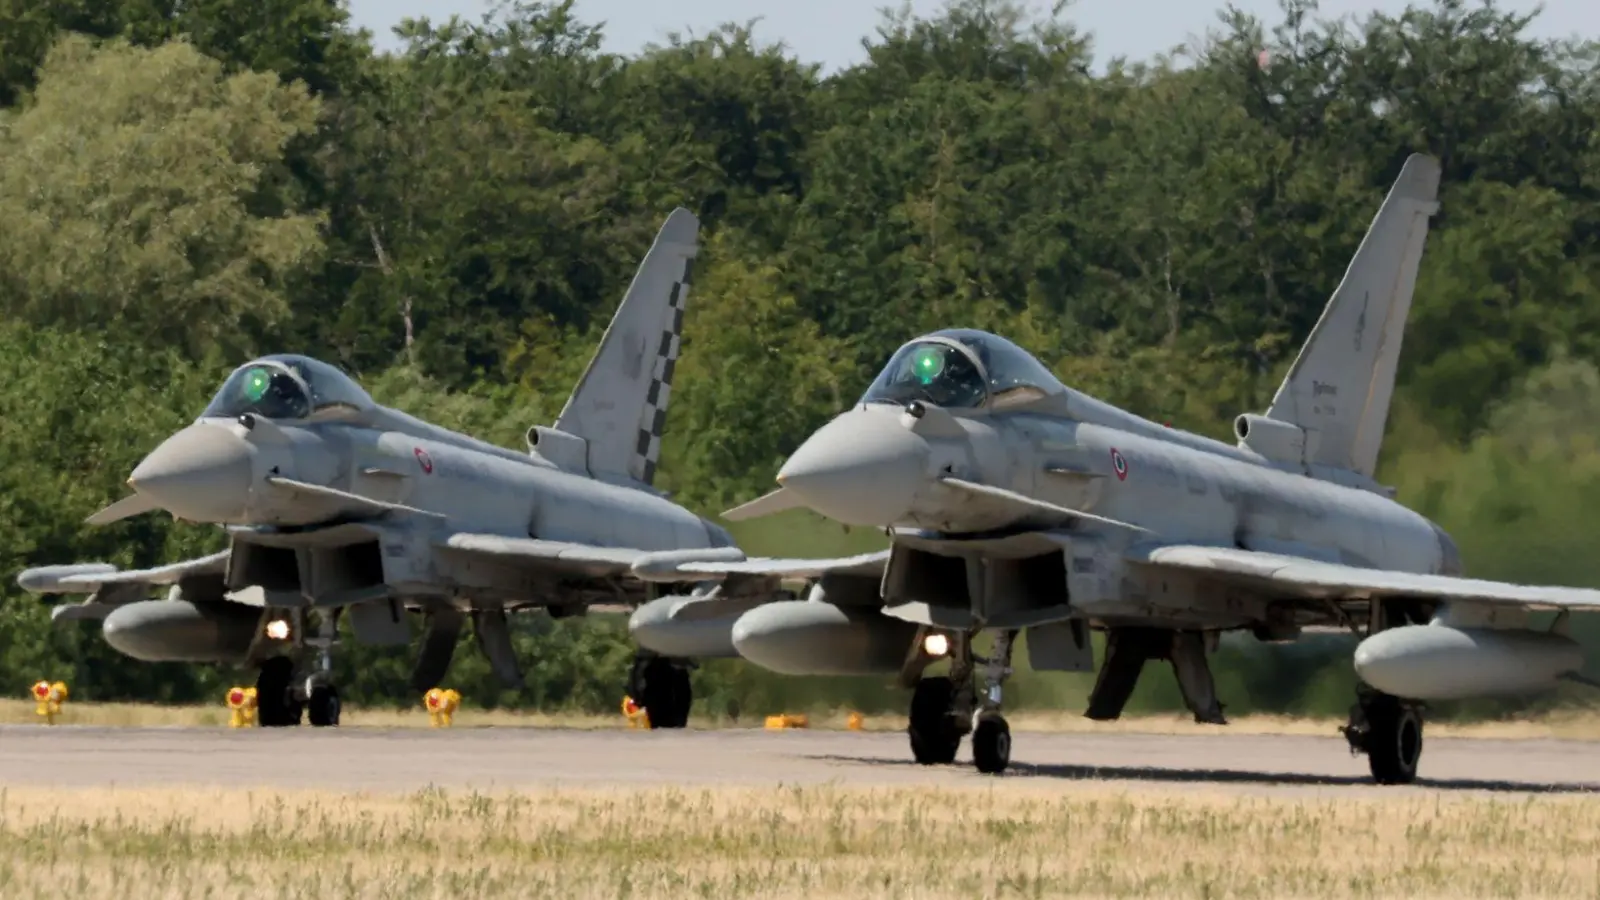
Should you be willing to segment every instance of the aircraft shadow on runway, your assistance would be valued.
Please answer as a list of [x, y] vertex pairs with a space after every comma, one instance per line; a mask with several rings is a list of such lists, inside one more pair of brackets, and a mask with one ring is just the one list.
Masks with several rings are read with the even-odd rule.
[[[1048, 765], [1012, 762], [1007, 771], [1008, 776], [1037, 777], [1071, 780], [1102, 781], [1120, 780], [1165, 783], [1191, 783], [1250, 784], [1274, 786], [1375, 786], [1370, 778], [1363, 776], [1342, 776], [1215, 769], [1189, 769], [1052, 764]], [[1466, 779], [1428, 779], [1419, 777], [1413, 786], [1443, 790], [1500, 792], [1580, 794], [1600, 792], [1600, 784], [1531, 782]], [[921, 766], [912, 760], [877, 757], [837, 755], [816, 755], [808, 757], [820, 761], [893, 766]], [[972, 771], [970, 764], [957, 763], [949, 766], [926, 767], [933, 771], [954, 769]]]

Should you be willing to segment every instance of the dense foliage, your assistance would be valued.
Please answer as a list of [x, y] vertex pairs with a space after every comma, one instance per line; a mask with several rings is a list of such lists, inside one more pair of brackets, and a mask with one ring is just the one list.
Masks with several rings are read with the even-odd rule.
[[[668, 489], [709, 513], [764, 491], [787, 450], [853, 397], [897, 344], [922, 330], [964, 324], [1002, 332], [1036, 353], [1071, 385], [1174, 425], [1225, 437], [1232, 415], [1263, 406], [1337, 281], [1406, 155], [1426, 150], [1443, 160], [1442, 208], [1422, 267], [1381, 474], [1412, 504], [1457, 534], [1472, 574], [1600, 586], [1590, 528], [1600, 491], [1600, 66], [1595, 45], [1530, 39], [1525, 16], [1453, 0], [1341, 24], [1319, 20], [1313, 3], [1289, 0], [1274, 24], [1227, 11], [1213, 37], [1172, 59], [1100, 62], [1067, 17], [1033, 17], [1000, 0], [961, 0], [933, 19], [889, 18], [861, 64], [830, 74], [734, 27], [625, 58], [600, 52], [600, 32], [561, 3], [510, 3], [480, 22], [406, 22], [403, 52], [377, 55], [334, 0], [42, 1], [0, 5], [0, 499], [0, 570], [90, 557], [143, 565], [218, 546], [219, 535], [148, 516], [98, 530], [80, 522], [111, 498], [138, 457], [199, 409], [228, 368], [254, 352], [305, 351], [347, 367], [383, 401], [509, 445], [557, 410], [665, 213], [681, 203], [702, 216], [704, 244], [663, 462]], [[77, 698], [212, 699], [236, 673], [129, 662], [106, 648], [91, 626], [48, 627], [47, 607], [8, 586], [0, 614], [0, 687], [21, 691], [37, 676], [70, 678]], [[530, 615], [519, 638], [532, 677], [521, 695], [497, 691], [469, 642], [452, 677], [472, 701], [614, 709], [628, 652], [618, 622], [556, 622]], [[1348, 645], [1258, 648], [1247, 637], [1217, 662], [1230, 708], [1341, 710], [1349, 701]], [[772, 678], [721, 662], [697, 675], [707, 704], [899, 703], [877, 683]], [[872, 542], [798, 515], [741, 533], [755, 552], [833, 553]], [[409, 654], [355, 650], [340, 657], [350, 700], [401, 700]], [[1080, 702], [1087, 678], [1024, 678], [1018, 700]], [[1135, 704], [1172, 705], [1170, 677], [1154, 674]]]

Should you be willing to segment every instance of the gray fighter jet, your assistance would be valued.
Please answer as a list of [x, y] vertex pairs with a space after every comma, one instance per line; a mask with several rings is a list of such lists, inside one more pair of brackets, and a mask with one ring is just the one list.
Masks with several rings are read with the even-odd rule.
[[[39, 594], [88, 593], [86, 602], [55, 607], [54, 620], [99, 619], [109, 645], [139, 660], [205, 662], [259, 666], [259, 722], [271, 726], [338, 723], [341, 703], [328, 673], [338, 618], [347, 615], [357, 640], [386, 646], [409, 643], [408, 610], [424, 614], [428, 625], [411, 683], [420, 691], [438, 684], [448, 667], [466, 615], [497, 676], [514, 687], [523, 681], [507, 627], [507, 613], [530, 607], [568, 616], [604, 604], [636, 605], [651, 596], [629, 567], [648, 558], [743, 559], [726, 530], [672, 502], [653, 487], [698, 235], [696, 217], [679, 208], [664, 223], [586, 370], [553, 426], [529, 428], [526, 453], [501, 448], [379, 405], [342, 370], [303, 356], [276, 354], [236, 368], [195, 422], [167, 439], [137, 465], [128, 481], [135, 493], [90, 517], [97, 525], [161, 509], [185, 521], [225, 526], [230, 546], [214, 555], [135, 572], [100, 563], [41, 567], [20, 573], [21, 587]], [[683, 727], [691, 699], [683, 662], [645, 654], [635, 666], [630, 687], [657, 727]], [[146, 599], [157, 586], [168, 589], [165, 599]]]
[[[909, 743], [919, 763], [949, 763], [968, 733], [976, 768], [993, 774], [1008, 767], [1011, 739], [1000, 707], [1015, 638], [1025, 631], [1031, 666], [1043, 671], [1095, 671], [1090, 629], [1106, 632], [1106, 650], [1085, 715], [1098, 721], [1118, 718], [1147, 660], [1168, 659], [1197, 722], [1225, 722], [1207, 664], [1220, 632], [1247, 631], [1264, 642], [1294, 641], [1306, 628], [1337, 628], [1359, 636], [1353, 663], [1363, 683], [1344, 736], [1382, 784], [1412, 781], [1422, 752], [1423, 702], [1538, 689], [1578, 672], [1583, 656], [1565, 628], [1569, 611], [1600, 608], [1600, 592], [1463, 578], [1457, 546], [1436, 524], [1393, 500], [1393, 491], [1373, 481], [1411, 296], [1441, 173], [1435, 159], [1408, 159], [1322, 316], [1265, 414], [1237, 417], [1234, 445], [1163, 426], [1070, 389], [1027, 352], [993, 333], [955, 329], [918, 337], [897, 350], [858, 403], [813, 434], [781, 467], [778, 490], [724, 515], [733, 520], [803, 506], [846, 525], [883, 527], [892, 538], [889, 550], [845, 559], [771, 559], [638, 565], [641, 576], [666, 581], [696, 577], [729, 591], [730, 600], [704, 584], [690, 597], [663, 597], [637, 610], [630, 625], [642, 645], [688, 656], [738, 655], [770, 670], [792, 674], [896, 674], [911, 688]], [[810, 583], [806, 600], [773, 600], [784, 580]], [[1532, 610], [1559, 610], [1553, 626], [1534, 629]], [[986, 630], [995, 636], [986, 658], [973, 653], [973, 639]], [[929, 664], [948, 659], [948, 677], [922, 677]]]

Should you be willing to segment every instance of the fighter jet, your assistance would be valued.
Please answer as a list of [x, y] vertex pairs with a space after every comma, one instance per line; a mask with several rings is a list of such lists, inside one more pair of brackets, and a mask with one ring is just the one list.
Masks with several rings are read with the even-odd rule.
[[[1570, 611], [1600, 608], [1600, 591], [1468, 580], [1451, 537], [1374, 480], [1404, 329], [1440, 175], [1434, 158], [1408, 158], [1332, 297], [1266, 412], [1236, 417], [1232, 444], [1155, 423], [1065, 386], [1037, 359], [1001, 336], [962, 328], [923, 335], [899, 347], [856, 405], [810, 436], [780, 468], [777, 491], [723, 515], [733, 521], [802, 506], [845, 525], [883, 527], [891, 539], [888, 550], [842, 559], [757, 559], [636, 566], [642, 577], [719, 579], [751, 595], [793, 580], [810, 585], [807, 599], [728, 604], [703, 587], [698, 596], [661, 598], [638, 609], [630, 624], [638, 642], [685, 655], [735, 654], [776, 672], [794, 674], [895, 674], [912, 692], [908, 730], [913, 755], [921, 764], [951, 763], [966, 734], [977, 770], [993, 774], [1008, 768], [1012, 743], [1001, 702], [1016, 637], [1025, 633], [1031, 665], [1042, 671], [1094, 672], [1092, 630], [1105, 632], [1105, 653], [1085, 715], [1098, 721], [1119, 718], [1147, 660], [1168, 659], [1197, 722], [1226, 723], [1207, 663], [1221, 632], [1247, 631], [1263, 642], [1291, 642], [1308, 629], [1338, 629], [1358, 636], [1353, 664], [1362, 681], [1344, 736], [1380, 784], [1412, 782], [1423, 747], [1424, 702], [1547, 688], [1582, 667], [1582, 653], [1565, 631]], [[1536, 630], [1529, 617], [1536, 610], [1558, 610], [1554, 625]], [[992, 650], [980, 657], [973, 644], [981, 632], [993, 633]], [[949, 676], [923, 677], [925, 668], [948, 659]]]
[[[313, 726], [337, 725], [341, 700], [328, 672], [338, 619], [346, 615], [358, 642], [399, 646], [411, 641], [407, 611], [421, 613], [428, 623], [411, 683], [419, 690], [434, 686], [446, 674], [465, 616], [498, 677], [513, 687], [523, 682], [507, 626], [507, 613], [532, 607], [567, 616], [604, 604], [635, 606], [652, 596], [629, 567], [654, 555], [743, 559], [728, 531], [674, 503], [653, 487], [698, 239], [698, 220], [679, 208], [661, 228], [590, 362], [553, 426], [528, 429], [526, 452], [504, 449], [382, 406], [339, 368], [301, 355], [275, 355], [249, 361], [231, 373], [195, 422], [169, 437], [138, 464], [127, 481], [135, 492], [89, 518], [96, 525], [155, 511], [227, 529], [228, 548], [212, 555], [135, 572], [95, 563], [31, 568], [18, 577], [22, 588], [40, 594], [88, 593], [86, 602], [55, 607], [53, 620], [100, 619], [103, 636], [118, 652], [145, 661], [214, 662], [258, 667], [259, 723], [269, 726], [297, 725], [306, 711]], [[657, 727], [683, 727], [691, 699], [684, 661], [643, 654], [629, 686]], [[165, 599], [146, 599], [153, 588], [168, 588]]]

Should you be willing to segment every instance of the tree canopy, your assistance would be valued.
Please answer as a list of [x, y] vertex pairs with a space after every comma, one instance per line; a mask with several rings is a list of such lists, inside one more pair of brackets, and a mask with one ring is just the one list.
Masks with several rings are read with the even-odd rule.
[[[898, 344], [927, 329], [971, 325], [1010, 336], [1078, 389], [1171, 424], [1226, 438], [1234, 414], [1263, 407], [1339, 279], [1405, 157], [1425, 151], [1443, 160], [1441, 206], [1421, 269], [1380, 476], [1459, 536], [1471, 574], [1600, 586], [1585, 540], [1600, 491], [1600, 450], [1592, 430], [1600, 380], [1600, 43], [1530, 37], [1530, 19], [1487, 0], [1420, 0], [1400, 15], [1328, 21], [1310, 0], [1285, 0], [1273, 22], [1224, 8], [1208, 37], [1155, 60], [1101, 60], [1066, 11], [1038, 15], [1009, 0], [956, 0], [934, 17], [889, 16], [858, 64], [830, 73], [733, 25], [626, 57], [603, 52], [600, 27], [577, 18], [571, 2], [507, 2], [479, 21], [405, 22], [398, 53], [377, 54], [335, 0], [177, 3], [125, 0], [0, 1], [0, 441], [5, 447], [0, 550], [9, 568], [94, 557], [147, 563], [214, 545], [216, 536], [146, 519], [92, 530], [81, 519], [114, 497], [133, 462], [200, 407], [228, 369], [257, 352], [308, 352], [352, 370], [381, 401], [508, 445], [558, 410], [665, 214], [679, 204], [701, 216], [703, 247], [663, 455], [663, 479], [680, 501], [709, 514], [767, 490], [779, 463], [807, 433], [856, 397]], [[121, 660], [89, 630], [49, 629], [43, 606], [8, 586], [0, 614], [0, 674], [15, 684], [67, 674], [105, 696], [194, 699], [218, 688], [222, 674]], [[493, 689], [471, 651], [459, 655], [457, 680], [485, 701], [614, 706], [626, 650], [615, 624], [541, 623], [518, 636], [544, 660], [521, 697]], [[1224, 681], [1266, 708], [1321, 702], [1317, 678], [1349, 680], [1345, 670], [1273, 678], [1304, 662], [1275, 648], [1236, 664]], [[754, 552], [825, 553], [871, 541], [801, 516], [739, 532]], [[360, 649], [341, 660], [353, 700], [402, 699], [404, 657]], [[721, 663], [698, 673], [707, 698], [788, 696], [794, 688]]]

